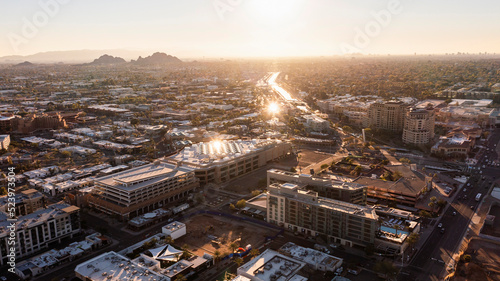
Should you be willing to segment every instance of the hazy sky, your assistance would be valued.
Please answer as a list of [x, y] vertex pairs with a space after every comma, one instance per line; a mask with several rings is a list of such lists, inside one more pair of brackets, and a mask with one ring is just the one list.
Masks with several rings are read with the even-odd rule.
[[[93, 49], [121, 49], [161, 51], [182, 57], [310, 56], [333, 55], [356, 51], [375, 54], [409, 54], [467, 52], [474, 53], [481, 52], [500, 53], [500, 0], [473, 1], [469, 0], [267, 0], [53, 0], [0, 0], [0, 56], [17, 54], [24, 55], [43, 51]], [[378, 22], [374, 13], [387, 16]], [[43, 3], [50, 3], [49, 8], [44, 7]], [[396, 8], [388, 9], [391, 2]]]

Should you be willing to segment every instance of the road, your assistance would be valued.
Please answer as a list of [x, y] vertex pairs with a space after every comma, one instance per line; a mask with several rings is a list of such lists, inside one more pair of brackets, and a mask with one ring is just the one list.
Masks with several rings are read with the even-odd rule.
[[467, 182], [463, 187], [467, 190], [461, 189], [458, 193], [448, 209], [442, 216], [440, 221], [445, 229], [443, 234], [437, 226], [433, 231], [427, 240], [408, 265], [399, 273], [398, 280], [406, 281], [415, 280], [421, 281], [428, 280], [436, 281], [442, 280], [446, 272], [446, 267], [457, 249], [467, 231], [469, 223], [482, 199], [478, 201], [474, 200], [478, 193], [486, 194], [491, 185], [491, 181], [495, 179], [500, 173], [500, 168], [488, 166], [483, 169], [482, 166], [488, 161], [498, 159], [498, 155], [495, 149], [500, 140], [500, 129], [496, 129], [491, 135], [485, 147], [492, 149], [481, 154], [476, 168], [481, 167]]

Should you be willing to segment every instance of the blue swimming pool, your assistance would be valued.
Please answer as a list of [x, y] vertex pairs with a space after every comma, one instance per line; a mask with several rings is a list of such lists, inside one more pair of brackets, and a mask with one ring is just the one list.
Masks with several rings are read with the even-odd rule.
[[[381, 230], [385, 232], [396, 234], [396, 229], [384, 226], [381, 226]], [[404, 234], [408, 235], [409, 233], [405, 231], [401, 230], [397, 230], [397, 233], [400, 234]]]

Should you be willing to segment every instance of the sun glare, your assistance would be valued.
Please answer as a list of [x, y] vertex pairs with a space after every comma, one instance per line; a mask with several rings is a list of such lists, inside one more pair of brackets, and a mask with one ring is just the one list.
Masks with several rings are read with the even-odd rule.
[[268, 110], [270, 113], [275, 114], [279, 113], [280, 109], [279, 105], [276, 103], [274, 102], [270, 104], [269, 103]]
[[251, 14], [253, 14], [258, 20], [273, 21], [279, 21], [293, 17], [297, 9], [299, 0], [251, 0], [253, 1], [248, 1]]

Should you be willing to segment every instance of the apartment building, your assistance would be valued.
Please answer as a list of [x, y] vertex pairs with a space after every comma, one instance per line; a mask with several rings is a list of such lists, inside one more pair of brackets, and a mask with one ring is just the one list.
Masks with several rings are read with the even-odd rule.
[[252, 140], [220, 141], [213, 141], [205, 143], [199, 143], [185, 148], [179, 153], [167, 159], [168, 162], [189, 167], [195, 170], [195, 175], [199, 179], [201, 184], [225, 182], [248, 173], [265, 165], [270, 161], [280, 158], [292, 152], [292, 147], [290, 143], [279, 140], [258, 139]]
[[292, 183], [302, 187], [308, 190], [311, 190], [317, 192], [319, 196], [355, 204], [364, 205], [366, 204], [367, 194], [367, 186], [361, 184], [349, 182], [345, 182], [333, 179], [328, 179], [316, 177], [306, 174], [299, 174], [277, 169], [271, 169], [267, 171], [267, 184], [270, 185], [274, 183]]
[[[43, 249], [49, 248], [53, 242], [60, 243], [62, 238], [72, 237], [80, 231], [80, 222], [79, 207], [57, 203], [24, 216], [19, 217], [15, 223], [16, 234], [15, 255], [17, 260], [29, 255], [31, 255]], [[11, 236], [8, 227], [13, 223], [6, 219], [11, 218], [4, 213], [0, 213], [0, 265], [5, 265], [8, 260], [8, 255], [11, 254], [10, 249], [8, 242]]]
[[177, 165], [160, 161], [154, 163], [138, 167], [121, 172], [95, 179], [95, 188], [92, 194], [88, 199], [89, 205], [105, 213], [117, 215], [122, 219], [126, 220], [162, 207], [171, 202], [173, 202], [185, 197], [199, 186], [199, 181], [195, 176], [195, 170], [189, 167]]
[[58, 113], [53, 114], [34, 114], [24, 117], [17, 117], [12, 120], [12, 128], [14, 132], [21, 134], [29, 134], [36, 131], [43, 130], [49, 130], [54, 129], [67, 128], [66, 122], [62, 116]]
[[292, 183], [281, 184], [275, 183], [268, 186], [267, 207], [267, 221], [281, 226], [288, 230], [305, 236], [320, 237], [328, 243], [336, 243], [348, 246], [358, 246], [365, 247], [372, 244], [379, 253], [394, 255], [401, 255], [409, 245], [407, 239], [411, 233], [418, 233], [420, 229], [420, 224], [414, 220], [416, 218], [409, 212], [392, 208], [373, 206], [368, 207], [326, 198], [318, 196], [317, 192], [306, 190]]
[[[24, 216], [32, 213], [44, 207], [46, 200], [42, 193], [34, 189], [29, 189], [15, 195], [15, 212], [16, 216]], [[0, 197], [0, 211], [5, 212], [9, 208], [8, 199], [7, 195]]]
[[404, 124], [404, 120], [406, 104], [402, 102], [390, 101], [391, 102], [379, 103], [375, 103], [371, 104], [368, 110], [368, 119], [366, 122], [367, 126], [375, 129], [379, 129], [392, 131], [399, 132], [403, 131]]
[[319, 236], [330, 243], [334, 242], [350, 246], [356, 245], [365, 246], [369, 244], [374, 244], [376, 234], [378, 227], [378, 216], [372, 207], [367, 207], [326, 198], [318, 196], [318, 193], [313, 191], [300, 189], [298, 185], [290, 183], [281, 184], [275, 183], [268, 186], [267, 211], [267, 221], [281, 226], [291, 231], [314, 237]]
[[421, 145], [426, 144], [432, 141], [434, 137], [435, 119], [435, 113], [433, 107], [429, 107], [424, 109], [411, 108], [406, 112], [405, 116], [405, 120], [403, 132], [403, 142], [408, 144]]

